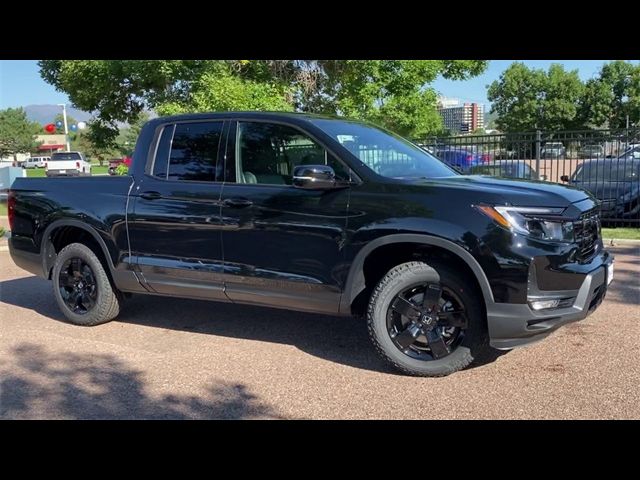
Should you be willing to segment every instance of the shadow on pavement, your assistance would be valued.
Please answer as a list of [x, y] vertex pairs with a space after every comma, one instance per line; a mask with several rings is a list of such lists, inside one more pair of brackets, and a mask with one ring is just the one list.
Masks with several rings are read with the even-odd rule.
[[12, 350], [13, 360], [11, 369], [3, 368], [0, 372], [0, 419], [41, 418], [94, 419], [222, 419], [273, 418], [277, 417], [269, 407], [263, 404], [241, 384], [220, 383], [211, 387], [203, 397], [168, 395], [157, 398], [146, 395], [142, 372], [132, 369], [113, 355], [104, 355], [64, 353], [49, 353], [39, 345], [23, 344]]
[[[116, 321], [179, 331], [292, 345], [309, 354], [330, 361], [362, 369], [394, 374], [398, 373], [378, 356], [369, 339], [365, 322], [362, 318], [339, 317], [225, 303], [141, 295], [134, 295], [132, 299], [126, 300], [121, 313]], [[33, 310], [44, 316], [65, 322], [52, 296], [50, 283], [37, 277], [28, 277], [0, 282], [0, 301]], [[470, 368], [478, 367], [494, 361], [504, 353], [497, 350], [474, 362]]]

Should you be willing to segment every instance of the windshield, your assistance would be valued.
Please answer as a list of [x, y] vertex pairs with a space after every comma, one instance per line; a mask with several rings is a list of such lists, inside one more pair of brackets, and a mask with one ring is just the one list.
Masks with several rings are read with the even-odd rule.
[[626, 182], [640, 179], [640, 162], [631, 161], [619, 162], [605, 162], [604, 163], [592, 162], [581, 164], [573, 176], [573, 180], [579, 182], [592, 182], [596, 181], [605, 182]]
[[53, 153], [51, 157], [51, 161], [64, 160], [83, 160], [78, 152], [55, 152], [57, 153]]
[[356, 122], [319, 119], [311, 120], [315, 125], [334, 138], [352, 153], [366, 166], [377, 174], [391, 178], [427, 178], [444, 177], [458, 175], [458, 173], [427, 152], [396, 135], [367, 124]]

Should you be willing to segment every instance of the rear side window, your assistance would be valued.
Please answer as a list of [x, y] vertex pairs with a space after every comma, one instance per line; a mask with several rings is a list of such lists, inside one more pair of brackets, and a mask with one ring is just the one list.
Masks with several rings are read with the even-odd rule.
[[167, 180], [195, 181], [216, 181], [216, 161], [222, 130], [223, 122], [209, 122], [177, 124], [174, 132], [169, 157]]
[[163, 179], [167, 178], [168, 165], [172, 139], [175, 127], [175, 125], [169, 125], [164, 127], [160, 137], [155, 156], [152, 175]]

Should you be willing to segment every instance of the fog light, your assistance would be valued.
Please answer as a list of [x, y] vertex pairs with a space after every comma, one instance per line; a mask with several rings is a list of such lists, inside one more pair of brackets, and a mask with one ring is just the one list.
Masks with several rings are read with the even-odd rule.
[[550, 300], [546, 300], [534, 301], [530, 302], [530, 305], [533, 310], [539, 310], [553, 308], [559, 307], [558, 306], [561, 300], [557, 299], [554, 299]]

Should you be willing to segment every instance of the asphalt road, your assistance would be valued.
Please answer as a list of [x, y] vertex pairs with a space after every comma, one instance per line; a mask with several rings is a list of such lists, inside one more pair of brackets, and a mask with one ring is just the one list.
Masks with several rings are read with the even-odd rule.
[[612, 248], [616, 256], [616, 278], [604, 303], [596, 313], [581, 322], [567, 326], [540, 343], [504, 354], [492, 361], [444, 378], [428, 379], [401, 376], [388, 369], [370, 346], [363, 322], [349, 319], [205, 302], [139, 296], [128, 301], [118, 321], [90, 329], [64, 323], [51, 295], [51, 284], [16, 268], [5, 251], [0, 253], [0, 418], [94, 419], [270, 418], [384, 419], [537, 418], [640, 418], [640, 249], [636, 247]]

